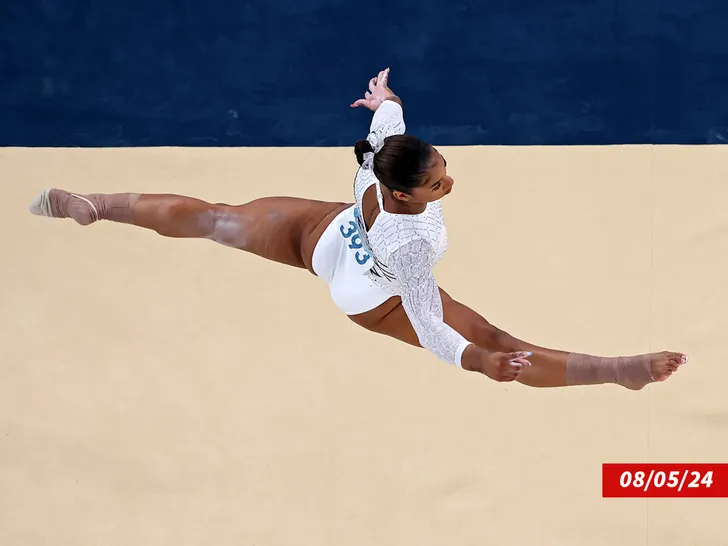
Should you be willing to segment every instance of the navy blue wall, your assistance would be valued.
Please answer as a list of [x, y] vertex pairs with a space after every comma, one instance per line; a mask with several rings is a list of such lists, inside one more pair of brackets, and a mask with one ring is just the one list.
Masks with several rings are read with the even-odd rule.
[[350, 145], [366, 133], [370, 113], [347, 106], [364, 92], [369, 78], [388, 65], [392, 67], [391, 86], [405, 101], [409, 132], [438, 144], [575, 144], [724, 142], [728, 134], [728, 0], [369, 0], [2, 0], [0, 16], [0, 145], [45, 146], [138, 146], [161, 145], [227, 146]]

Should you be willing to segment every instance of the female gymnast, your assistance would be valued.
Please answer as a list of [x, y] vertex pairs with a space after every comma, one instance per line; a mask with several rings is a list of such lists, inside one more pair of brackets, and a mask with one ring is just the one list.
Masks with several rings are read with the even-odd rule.
[[174, 238], [204, 238], [281, 263], [309, 270], [327, 283], [333, 301], [353, 321], [364, 328], [428, 350], [447, 363], [469, 371], [481, 373], [496, 381], [516, 381], [535, 388], [612, 383], [635, 390], [669, 378], [687, 359], [684, 354], [670, 351], [623, 357], [601, 357], [540, 347], [520, 340], [493, 325], [475, 311], [453, 299], [437, 285], [431, 268], [442, 258], [447, 246], [447, 235], [440, 200], [451, 192], [455, 181], [447, 174], [447, 161], [433, 146], [406, 134], [401, 100], [388, 86], [389, 68], [369, 81], [369, 90], [350, 107], [364, 107], [374, 112], [367, 138], [356, 143], [354, 150], [359, 166], [354, 185], [354, 203], [325, 202], [291, 197], [265, 197], [241, 205], [215, 204], [182, 195], [125, 193], [81, 195], [54, 188], [42, 191], [29, 208], [34, 215], [72, 219], [84, 226], [103, 220], [134, 225]]

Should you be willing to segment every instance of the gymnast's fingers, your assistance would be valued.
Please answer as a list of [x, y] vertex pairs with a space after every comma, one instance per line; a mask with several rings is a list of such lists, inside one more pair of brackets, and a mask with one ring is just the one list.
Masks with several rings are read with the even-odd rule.
[[517, 363], [525, 367], [529, 367], [532, 365], [531, 362], [525, 359], [518, 359], [511, 362], [516, 363]]
[[388, 68], [380, 72], [377, 78], [377, 82], [378, 86], [382, 88], [386, 88], [388, 84], [389, 71], [390, 69]]
[[525, 360], [529, 357], [532, 356], [532, 352], [528, 351], [519, 351], [515, 352], [507, 353], [505, 355], [508, 360], [511, 361]]

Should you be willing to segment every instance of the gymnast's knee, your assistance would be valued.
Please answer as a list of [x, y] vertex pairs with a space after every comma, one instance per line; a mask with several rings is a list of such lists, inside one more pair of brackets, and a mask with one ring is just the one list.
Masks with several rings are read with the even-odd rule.
[[474, 343], [479, 346], [490, 351], [507, 352], [514, 350], [511, 346], [513, 339], [510, 335], [484, 320], [478, 322], [474, 327]]
[[521, 350], [517, 340], [507, 332], [505, 332], [496, 326], [494, 326], [488, 322], [482, 321], [475, 326], [475, 344], [487, 350], [508, 353]]

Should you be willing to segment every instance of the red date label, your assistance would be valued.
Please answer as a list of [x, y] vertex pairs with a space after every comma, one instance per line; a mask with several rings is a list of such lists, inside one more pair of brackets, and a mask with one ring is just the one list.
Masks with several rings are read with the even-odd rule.
[[602, 469], [602, 498], [632, 498], [636, 497], [651, 498], [668, 497], [715, 498], [728, 498], [728, 464], [687, 463], [683, 464], [656, 464], [644, 463], [626, 464], [606, 463]]

